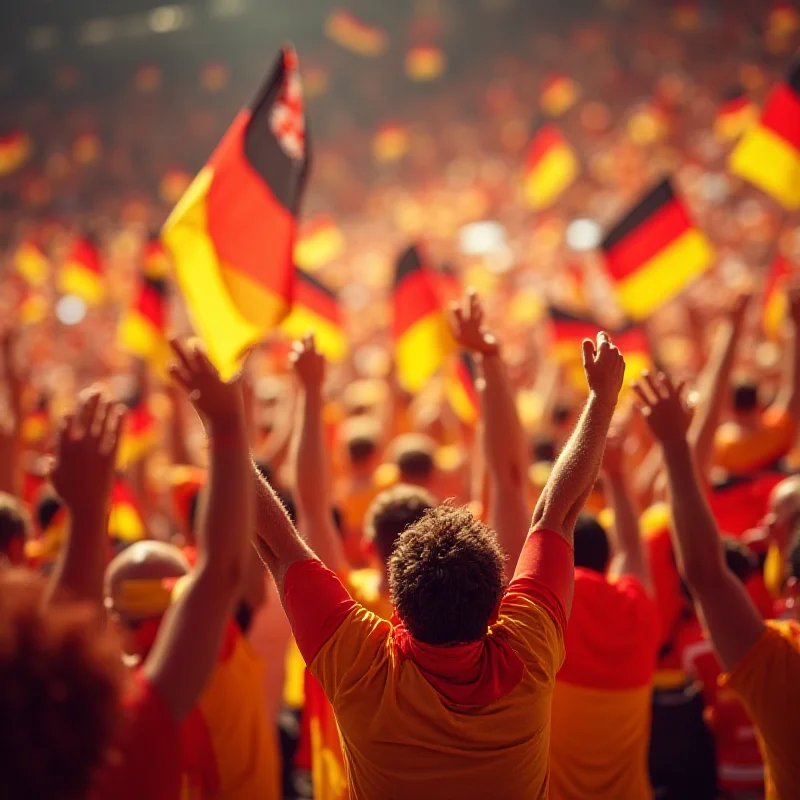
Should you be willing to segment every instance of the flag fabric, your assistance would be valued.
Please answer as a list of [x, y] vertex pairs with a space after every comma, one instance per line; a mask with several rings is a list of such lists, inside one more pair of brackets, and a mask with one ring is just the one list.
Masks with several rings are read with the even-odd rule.
[[769, 11], [767, 21], [767, 32], [779, 36], [789, 36], [800, 30], [800, 13], [793, 2], [774, 2]]
[[341, 255], [344, 249], [344, 237], [341, 230], [332, 217], [326, 214], [319, 214], [303, 226], [294, 248], [294, 262], [300, 268], [306, 270], [314, 270], [332, 261]]
[[121, 468], [129, 466], [140, 461], [150, 453], [158, 441], [158, 428], [156, 420], [146, 403], [137, 398], [132, 398], [126, 403], [129, 409], [124, 420], [122, 439], [120, 443], [118, 455], [118, 463]]
[[42, 293], [34, 289], [30, 286], [25, 286], [21, 295], [17, 311], [19, 322], [24, 326], [35, 325], [42, 321], [47, 314], [48, 304]]
[[445, 364], [455, 346], [442, 305], [437, 273], [424, 262], [420, 250], [414, 245], [403, 252], [397, 260], [393, 292], [393, 332], [398, 380], [407, 391], [414, 393], [420, 390]]
[[480, 410], [480, 404], [476, 384], [477, 373], [474, 361], [469, 353], [463, 351], [457, 359], [453, 360], [447, 377], [446, 392], [448, 400], [457, 417], [464, 423], [471, 426], [476, 424], [479, 418]]
[[167, 374], [166, 368], [171, 356], [167, 335], [168, 296], [166, 279], [160, 278], [151, 278], [144, 274], [140, 277], [139, 285], [134, 302], [120, 319], [118, 330], [118, 346], [123, 350], [149, 363], [156, 373], [164, 379]]
[[644, 196], [636, 206], [614, 227], [607, 233], [601, 245], [608, 273], [615, 286], [618, 299], [623, 310], [634, 321], [645, 319], [656, 309], [670, 300], [706, 270], [712, 262], [713, 252], [704, 235], [695, 227], [683, 202], [676, 196], [669, 179], [664, 179]]
[[411, 79], [418, 82], [430, 81], [439, 78], [444, 72], [446, 65], [446, 60], [442, 49], [434, 45], [415, 46], [408, 50], [404, 64], [406, 75]]
[[0, 176], [10, 175], [22, 167], [28, 160], [32, 154], [33, 144], [29, 135], [22, 131], [16, 130], [0, 136]]
[[110, 538], [129, 544], [142, 539], [147, 535], [143, 517], [139, 503], [130, 485], [123, 478], [118, 477], [113, 484], [108, 524], [108, 534]]
[[310, 333], [314, 334], [317, 348], [329, 361], [340, 362], [346, 353], [347, 342], [343, 327], [341, 310], [335, 293], [308, 273], [297, 269], [292, 310], [281, 326], [284, 334], [297, 340]]
[[585, 339], [595, 340], [601, 327], [597, 321], [589, 315], [576, 313], [551, 305], [547, 310], [550, 323], [550, 331], [553, 357], [563, 367], [565, 376], [572, 387], [580, 391], [586, 391], [586, 382], [582, 362], [582, 344]]
[[31, 239], [27, 239], [19, 244], [14, 253], [14, 266], [16, 273], [32, 286], [42, 286], [47, 282], [50, 272], [50, 264], [39, 245]]
[[651, 360], [648, 340], [643, 328], [632, 321], [622, 327], [610, 332], [611, 341], [619, 348], [625, 359], [625, 372], [623, 386], [629, 387], [640, 378], [643, 372], [651, 368]]
[[524, 192], [528, 205], [534, 210], [542, 210], [554, 204], [563, 193], [577, 178], [579, 171], [579, 164], [574, 151], [556, 126], [551, 124], [546, 124], [537, 131], [530, 144], [524, 168]]
[[224, 379], [229, 379], [239, 370], [244, 355], [286, 316], [290, 307], [294, 268], [292, 259], [299, 206], [305, 183], [308, 159], [306, 129], [297, 58], [292, 48], [283, 49], [272, 71], [253, 105], [240, 113], [213, 154], [174, 209], [163, 229], [162, 238], [171, 254], [180, 287], [197, 334], [204, 340], [210, 357]]
[[373, 136], [372, 145], [373, 156], [376, 162], [385, 164], [397, 162], [407, 154], [410, 144], [410, 136], [407, 128], [399, 123], [386, 123], [377, 130]]
[[758, 119], [758, 110], [745, 93], [740, 87], [735, 87], [727, 92], [718, 110], [714, 126], [714, 132], [717, 139], [724, 142], [733, 141], [740, 138]]
[[778, 255], [773, 262], [764, 289], [762, 311], [762, 325], [765, 332], [772, 338], [778, 338], [788, 310], [787, 284], [793, 271], [792, 263], [784, 255]]
[[74, 243], [66, 261], [62, 266], [60, 271], [59, 288], [62, 294], [71, 294], [79, 297], [85, 301], [87, 305], [97, 305], [104, 299], [105, 291], [104, 273], [101, 258], [96, 242], [92, 236], [85, 236], [77, 239]]
[[768, 96], [759, 120], [742, 138], [730, 156], [729, 167], [731, 172], [747, 180], [774, 198], [790, 211], [800, 209], [800, 62], [796, 62], [791, 69], [787, 79], [776, 86]]
[[540, 91], [540, 107], [544, 113], [551, 117], [560, 117], [573, 107], [580, 97], [580, 87], [571, 77], [561, 74], [549, 75], [543, 82]]
[[166, 279], [170, 272], [170, 263], [169, 256], [162, 242], [157, 234], [151, 234], [144, 246], [143, 253], [143, 273], [145, 277], [153, 279]]
[[325, 33], [332, 41], [351, 52], [364, 56], [373, 57], [380, 55], [385, 51], [388, 45], [388, 37], [385, 30], [367, 23], [353, 14], [343, 9], [336, 9], [328, 17], [325, 24]]

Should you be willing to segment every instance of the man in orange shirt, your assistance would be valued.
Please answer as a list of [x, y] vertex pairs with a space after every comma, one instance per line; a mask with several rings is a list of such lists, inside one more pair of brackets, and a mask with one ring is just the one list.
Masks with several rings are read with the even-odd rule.
[[659, 614], [653, 596], [652, 583], [639, 533], [638, 516], [629, 495], [625, 476], [624, 437], [618, 430], [608, 437], [604, 462], [605, 486], [614, 514], [615, 545], [613, 555], [606, 532], [596, 519], [583, 514], [575, 529], [575, 590], [571, 618], [565, 641], [567, 657], [557, 679], [553, 698], [551, 799], [556, 800], [648, 800], [654, 796], [648, 776], [652, 681], [660, 638]]
[[[691, 591], [722, 666], [728, 673], [720, 683], [739, 697], [760, 734], [766, 766], [766, 793], [768, 800], [795, 798], [800, 784], [800, 758], [797, 743], [800, 739], [800, 717], [792, 711], [800, 707], [800, 626], [794, 621], [765, 623], [743, 585], [727, 567], [717, 527], [703, 493], [686, 436], [691, 418], [678, 391], [664, 375], [653, 378], [648, 376], [636, 387], [641, 409], [654, 436], [661, 444], [668, 473], [673, 519], [672, 534], [680, 568]], [[800, 294], [795, 290], [789, 298], [793, 307], [800, 307]]]
[[433, 510], [400, 536], [390, 562], [390, 590], [399, 621], [394, 626], [355, 603], [334, 573], [324, 566], [295, 531], [270, 486], [257, 477], [259, 545], [263, 556], [278, 585], [301, 652], [333, 704], [341, 733], [352, 798], [482, 798], [501, 795], [512, 800], [547, 797], [549, 786], [550, 707], [555, 676], [564, 658], [563, 636], [571, 606], [573, 585], [572, 536], [576, 519], [596, 479], [607, 434], [624, 376], [624, 359], [603, 333], [596, 345], [585, 341], [582, 354], [591, 392], [578, 427], [565, 448], [542, 495], [510, 585], [504, 590], [503, 558], [493, 533], [464, 510], [445, 506]]

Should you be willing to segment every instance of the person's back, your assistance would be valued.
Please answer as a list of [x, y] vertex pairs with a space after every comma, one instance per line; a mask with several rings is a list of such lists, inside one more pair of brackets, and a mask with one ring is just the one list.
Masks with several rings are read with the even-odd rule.
[[[625, 575], [612, 582], [605, 575], [609, 554], [604, 529], [589, 516], [578, 522], [575, 534], [575, 564], [596, 562], [591, 568], [576, 566], [573, 606], [565, 642], [568, 655], [557, 679], [553, 699], [551, 797], [555, 800], [576, 800], [580, 798], [636, 799], [653, 797], [647, 767], [651, 711], [651, 688], [660, 634], [658, 609], [637, 577]], [[586, 558], [581, 560], [581, 549], [589, 544]]]

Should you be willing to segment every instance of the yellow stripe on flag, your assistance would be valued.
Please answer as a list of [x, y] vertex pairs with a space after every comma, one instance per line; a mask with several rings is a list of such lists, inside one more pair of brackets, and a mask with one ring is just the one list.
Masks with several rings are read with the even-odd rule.
[[172, 357], [170, 348], [165, 338], [153, 325], [149, 323], [133, 310], [129, 310], [120, 321], [117, 338], [117, 344], [120, 349], [149, 363], [161, 377], [165, 377], [167, 373], [166, 368]]
[[60, 276], [60, 291], [64, 294], [76, 295], [81, 298], [89, 305], [98, 305], [104, 297], [104, 283], [102, 277], [94, 272], [74, 263], [68, 263], [62, 268]]
[[713, 251], [702, 233], [695, 229], [689, 229], [628, 277], [617, 284], [616, 289], [619, 301], [623, 309], [632, 320], [637, 321], [647, 318], [653, 310], [661, 306], [703, 272], [712, 263]]
[[797, 210], [800, 206], [800, 153], [784, 140], [771, 131], [759, 125], [748, 132], [736, 147], [731, 155], [729, 165], [731, 172], [745, 179], [772, 196], [789, 210]]
[[443, 314], [436, 311], [423, 318], [406, 330], [396, 343], [396, 361], [400, 382], [407, 391], [415, 393], [422, 389], [425, 385], [441, 367], [452, 350], [452, 340], [448, 324]]
[[578, 174], [578, 163], [572, 149], [561, 143], [548, 151], [539, 164], [534, 167], [525, 179], [525, 195], [528, 205], [535, 210], [541, 210], [553, 204], [565, 189], [574, 181]]
[[292, 339], [300, 339], [309, 333], [314, 333], [317, 349], [329, 360], [333, 362], [340, 362], [346, 353], [347, 345], [346, 338], [341, 328], [320, 316], [301, 306], [295, 306], [281, 325], [283, 332]]
[[[237, 297], [249, 290], [253, 302], [262, 302], [263, 321], [268, 325], [285, 313], [285, 303], [250, 280], [221, 265], [208, 231], [205, 198], [213, 178], [213, 170], [206, 166], [198, 174], [170, 215], [162, 232], [162, 240], [171, 253], [176, 273], [195, 331], [205, 342], [209, 356], [225, 381], [231, 379], [239, 370], [247, 350], [263, 338], [266, 328], [257, 325], [247, 319], [233, 302], [231, 295], [235, 289]], [[235, 286], [227, 285], [225, 280], [234, 282]]]

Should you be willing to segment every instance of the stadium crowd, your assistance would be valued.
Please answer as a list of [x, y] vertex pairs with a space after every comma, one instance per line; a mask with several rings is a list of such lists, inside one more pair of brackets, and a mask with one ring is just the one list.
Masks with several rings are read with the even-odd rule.
[[[58, 73], [59, 99], [20, 98], [0, 118], [33, 142], [29, 161], [0, 178], [0, 233], [8, 247], [1, 283], [3, 399], [0, 407], [0, 714], [6, 726], [0, 796], [12, 798], [318, 798], [555, 798], [744, 800], [800, 798], [800, 291], [796, 219], [769, 195], [727, 170], [728, 159], [746, 125], [727, 134], [779, 84], [800, 95], [787, 68], [800, 24], [776, 31], [761, 2], [668, 6], [609, 2], [599, 14], [563, 22], [553, 35], [505, 26], [502, 38], [467, 15], [425, 19], [424, 32], [480, 42], [438, 91], [392, 94], [396, 76], [330, 57], [305, 74], [314, 156], [295, 259], [339, 297], [332, 320], [347, 352], [330, 352], [331, 326], [270, 330], [230, 381], [223, 381], [206, 345], [194, 337], [168, 254], [152, 237], [243, 103], [249, 66], [203, 68], [199, 85], [149, 66], [102, 98], [70, 71]], [[714, 260], [662, 303], [657, 282], [646, 287], [652, 310], [630, 333], [601, 249], [576, 241], [569, 222], [592, 220], [609, 230], [666, 173], [714, 251]], [[434, 264], [440, 307], [403, 309], [447, 325], [448, 358], [412, 392], [403, 377], [430, 357], [398, 334], [398, 286], [410, 252], [414, 276]], [[531, 209], [529, 143], [548, 119], [570, 144], [580, 166], [546, 209]], [[493, 220], [502, 240], [477, 251], [464, 246], [463, 228], [479, 220]], [[64, 294], [83, 295], [87, 315], [75, 324], [59, 306]], [[789, 120], [800, 165], [800, 113]], [[156, 287], [160, 311], [153, 313], [142, 287]], [[338, 80], [352, 83], [350, 93], [325, 92]], [[800, 179], [786, 181], [800, 204]]]

